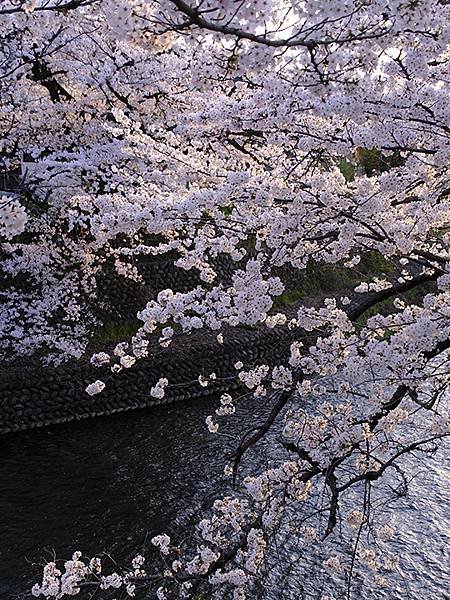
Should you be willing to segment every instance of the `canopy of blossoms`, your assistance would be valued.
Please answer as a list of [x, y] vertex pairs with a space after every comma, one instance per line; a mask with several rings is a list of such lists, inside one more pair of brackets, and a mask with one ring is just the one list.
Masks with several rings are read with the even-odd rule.
[[[349, 563], [332, 554], [325, 560], [328, 570], [350, 577], [359, 568], [371, 569], [381, 581], [390, 564], [383, 546], [392, 532], [387, 523], [375, 523], [370, 512], [370, 492], [388, 470], [402, 477], [398, 462], [406, 453], [429, 450], [450, 431], [444, 391], [449, 381], [450, 284], [449, 125], [449, 5], [443, 0], [4, 0], [0, 5], [0, 166], [3, 173], [19, 173], [15, 190], [0, 196], [1, 271], [8, 286], [1, 286], [1, 351], [9, 357], [42, 355], [51, 363], [82, 355], [95, 326], [98, 278], [107, 263], [114, 263], [117, 278], [140, 279], [134, 263], [141, 256], [169, 255], [178, 268], [198, 272], [202, 283], [187, 292], [165, 289], [141, 308], [139, 331], [112, 351], [94, 354], [92, 363], [112, 371], [109, 380], [98, 379], [85, 390], [93, 396], [114, 383], [114, 373], [151, 357], [158, 347], [176, 344], [178, 335], [198, 329], [213, 330], [221, 341], [227, 328], [242, 325], [275, 328], [285, 326], [287, 317], [274, 309], [274, 299], [284, 292], [284, 283], [274, 269], [287, 265], [300, 273], [313, 263], [356, 267], [364, 255], [374, 251], [392, 265], [391, 278], [363, 281], [349, 297], [329, 298], [315, 308], [300, 307], [287, 326], [297, 334], [287, 362], [276, 366], [236, 364], [236, 375], [250, 394], [273, 397], [270, 415], [242, 440], [227, 471], [235, 482], [236, 494], [215, 501], [212, 512], [199, 523], [194, 544], [179, 546], [164, 533], [153, 540], [164, 558], [161, 574], [149, 574], [138, 555], [128, 571], [104, 574], [100, 559], [84, 560], [79, 552], [63, 567], [51, 562], [33, 593], [51, 598], [74, 594], [85, 587], [125, 588], [131, 596], [140, 585], [158, 599], [195, 596], [206, 589], [212, 598], [252, 598], [253, 583], [262, 577], [276, 535], [285, 521], [294, 519], [298, 543], [306, 547], [334, 534], [338, 520], [346, 522], [358, 539], [368, 530]], [[276, 425], [286, 458], [241, 479], [239, 467], [247, 452]], [[206, 425], [212, 433], [221, 430], [239, 398], [226, 394]], [[217, 278], [215, 258], [226, 256], [235, 267], [229, 285]], [[362, 154], [375, 151], [383, 166], [368, 174], [360, 167]], [[171, 382], [164, 378], [149, 385], [149, 394], [161, 399]], [[345, 504], [353, 488], [363, 488], [363, 502]], [[394, 301], [388, 314], [378, 309], [385, 300]], [[426, 284], [426, 293], [404, 296]]]

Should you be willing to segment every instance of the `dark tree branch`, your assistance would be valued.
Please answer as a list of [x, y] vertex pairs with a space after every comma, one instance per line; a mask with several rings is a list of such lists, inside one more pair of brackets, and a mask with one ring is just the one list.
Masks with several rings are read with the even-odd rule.
[[388, 33], [388, 30], [381, 32], [356, 34], [346, 37], [341, 38], [337, 37], [322, 39], [307, 39], [307, 37], [298, 38], [295, 35], [285, 39], [271, 39], [264, 35], [258, 35], [242, 29], [225, 24], [221, 24], [205, 19], [202, 12], [183, 0], [171, 0], [181, 13], [188, 17], [188, 22], [185, 26], [194, 25], [202, 29], [236, 37], [240, 39], [245, 39], [260, 44], [276, 48], [293, 47], [304, 47], [311, 50], [318, 46], [329, 46], [335, 44], [344, 44], [356, 41], [363, 41], [382, 37]]
[[[102, 0], [70, 0], [67, 2], [60, 2], [55, 4], [51, 4], [42, 6], [37, 6], [33, 12], [38, 12], [49, 11], [60, 12], [64, 13], [66, 11], [74, 10], [84, 6], [88, 6], [101, 1]], [[0, 15], [5, 14], [12, 14], [21, 12], [25, 12], [23, 5], [18, 7], [13, 7], [4, 9], [0, 9]]]

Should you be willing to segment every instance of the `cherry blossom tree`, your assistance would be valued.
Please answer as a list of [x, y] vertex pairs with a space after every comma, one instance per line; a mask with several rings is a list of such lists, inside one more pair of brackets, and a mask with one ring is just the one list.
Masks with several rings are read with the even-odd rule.
[[[193, 543], [179, 544], [163, 532], [152, 540], [164, 559], [161, 573], [149, 573], [139, 555], [127, 571], [106, 573], [99, 557], [88, 560], [77, 553], [63, 566], [50, 562], [32, 593], [57, 598], [87, 589], [124, 589], [131, 597], [141, 587], [159, 599], [180, 597], [253, 598], [252, 586], [266, 575], [276, 540], [289, 534], [305, 552], [335, 535], [338, 522], [355, 545], [349, 557], [330, 552], [323, 566], [345, 580], [350, 599], [352, 578], [359, 568], [369, 571], [381, 586], [394, 562], [386, 542], [395, 531], [374, 517], [372, 499], [387, 472], [407, 483], [400, 461], [407, 454], [431, 451], [450, 431], [445, 392], [449, 379], [450, 288], [448, 142], [449, 3], [440, 0], [7, 0], [0, 5], [1, 170], [17, 177], [14, 193], [3, 194], [0, 205], [1, 267], [9, 285], [2, 292], [2, 351], [13, 356], [31, 357], [39, 351], [49, 363], [83, 355], [94, 325], [98, 278], [107, 263], [114, 264], [117, 278], [140, 279], [134, 263], [142, 256], [169, 255], [177, 268], [198, 272], [202, 283], [188, 292], [164, 289], [138, 313], [142, 325], [133, 337], [118, 344], [113, 353], [95, 353], [91, 362], [112, 374], [151, 357], [158, 347], [176, 344], [178, 335], [201, 329], [216, 331], [219, 343], [229, 329], [240, 325], [289, 329], [296, 334], [288, 359], [275, 366], [236, 363], [236, 375], [250, 395], [270, 397], [269, 416], [243, 437], [225, 470], [236, 490], [215, 502], [209, 514], [199, 521]], [[285, 265], [301, 274], [310, 264], [344, 265], [353, 270], [369, 251], [391, 264], [391, 276], [362, 282], [348, 297], [327, 298], [317, 307], [300, 306], [293, 319], [276, 310], [273, 300], [285, 290], [277, 269]], [[282, 451], [257, 472], [248, 474], [242, 463], [267, 434]], [[223, 431], [241, 396], [225, 394], [206, 424], [211, 434]], [[219, 280], [214, 264], [216, 257], [227, 257], [235, 266], [231, 284]], [[161, 399], [172, 382], [164, 377], [150, 386], [149, 394]], [[93, 396], [110, 384], [100, 378], [85, 390]], [[375, 160], [369, 169], [362, 159], [369, 153]]]

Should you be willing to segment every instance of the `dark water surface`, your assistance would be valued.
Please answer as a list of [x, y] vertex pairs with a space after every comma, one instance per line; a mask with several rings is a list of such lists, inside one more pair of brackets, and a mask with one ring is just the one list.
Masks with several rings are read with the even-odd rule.
[[[11, 435], [0, 438], [0, 597], [7, 599], [27, 595], [32, 584], [38, 580], [42, 571], [36, 563], [52, 558], [53, 549], [59, 558], [69, 558], [75, 549], [89, 556], [108, 550], [120, 563], [140, 551], [148, 555], [153, 552], [149, 539], [155, 534], [179, 530], [178, 515], [186, 519], [197, 517], [226, 487], [222, 473], [226, 461], [224, 444], [229, 447], [233, 440], [208, 434], [203, 419], [217, 407], [217, 398], [199, 400]], [[395, 541], [396, 552], [402, 558], [400, 567], [393, 576], [391, 591], [373, 590], [353, 594], [354, 600], [450, 600], [450, 467], [448, 463], [449, 445], [424, 463], [409, 459], [404, 466], [415, 476], [408, 496], [398, 501], [392, 518], [399, 532]], [[299, 572], [295, 579], [306, 583], [292, 583], [281, 591], [274, 587], [268, 595], [272, 600], [317, 600], [321, 594], [321, 561], [314, 559], [310, 572]], [[238, 433], [249, 427], [256, 415], [262, 418], [268, 409], [267, 401], [252, 399], [242, 406], [231, 422], [231, 432]]]
[[[119, 560], [133, 555], [144, 547], [153, 549], [149, 541], [153, 535], [174, 530], [177, 514], [196, 516], [224, 487], [223, 469], [225, 462], [224, 438], [209, 434], [204, 422], [207, 415], [212, 413], [219, 403], [215, 397], [121, 414], [0, 437], [0, 597], [11, 598], [27, 591], [41, 573], [41, 567], [30, 565], [50, 557], [53, 548], [59, 558], [69, 558], [74, 550], [80, 549], [85, 556], [108, 550]], [[239, 433], [244, 422], [251, 423], [250, 413], [265, 414], [267, 404], [254, 401], [241, 409], [231, 429]]]

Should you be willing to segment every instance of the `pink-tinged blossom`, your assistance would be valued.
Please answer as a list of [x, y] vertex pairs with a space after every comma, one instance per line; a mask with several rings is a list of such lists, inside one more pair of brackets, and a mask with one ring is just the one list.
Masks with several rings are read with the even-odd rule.
[[92, 356], [90, 360], [91, 364], [97, 367], [100, 367], [106, 365], [110, 363], [110, 355], [105, 352], [100, 352], [93, 355]]
[[16, 200], [11, 199], [9, 196], [4, 195], [0, 195], [0, 236], [3, 235], [8, 239], [10, 239], [21, 234], [25, 229], [28, 218], [24, 207]]
[[101, 393], [105, 388], [105, 384], [104, 382], [100, 380], [96, 380], [96, 381], [90, 384], [86, 387], [86, 392], [91, 396]]
[[158, 548], [161, 553], [165, 555], [169, 554], [170, 550], [170, 546], [171, 540], [169, 536], [165, 534], [161, 534], [161, 535], [156, 536], [151, 539], [151, 543]]
[[[45, 365], [83, 358], [111, 303], [101, 282], [109, 277], [108, 289], [140, 285], [139, 328], [110, 351], [95, 352], [90, 364], [108, 370], [111, 379], [164, 350], [205, 335], [218, 341], [251, 328], [255, 336], [271, 336], [274, 360], [259, 359], [253, 347], [237, 356], [231, 385], [241, 384], [235, 399], [224, 393], [205, 421], [210, 432], [225, 431], [241, 394], [253, 394], [267, 410], [268, 421], [257, 419], [236, 443], [236, 461], [225, 468], [237, 488], [214, 502], [209, 514], [200, 517], [197, 532], [178, 547], [164, 534], [152, 539], [166, 560], [156, 578], [147, 578], [148, 596], [191, 598], [203, 584], [207, 597], [222, 593], [235, 600], [254, 597], [253, 583], [264, 577], [280, 522], [289, 523], [300, 544], [318, 544], [336, 530], [364, 531], [363, 539], [388, 545], [392, 527], [374, 522], [349, 492], [366, 480], [374, 489], [386, 470], [393, 472], [404, 451], [429, 450], [450, 432], [448, 409], [450, 314], [450, 205], [448, 201], [448, 4], [439, 0], [404, 1], [310, 0], [286, 3], [281, 0], [179, 2], [128, 0], [57, 4], [3, 0], [1, 8], [0, 172], [17, 175], [17, 194], [0, 194], [1, 271], [9, 286], [2, 299], [0, 353], [12, 358], [42, 357]], [[144, 580], [143, 560], [135, 558], [130, 571], [104, 572], [99, 561], [90, 562], [77, 553], [69, 561], [48, 563], [33, 595], [58, 598], [79, 593], [85, 583], [107, 594], [134, 594], [135, 577]], [[186, 286], [162, 289], [143, 276], [144, 266], [157, 262], [186, 277]], [[361, 544], [354, 553], [355, 569], [376, 572], [394, 565], [394, 559]], [[350, 571], [345, 554], [325, 557], [324, 577]], [[150, 397], [163, 400], [169, 382], [164, 376], [148, 384]], [[204, 387], [215, 378], [200, 366], [191, 380]], [[99, 394], [106, 385], [98, 379], [85, 388], [89, 395]], [[321, 288], [316, 298], [304, 298], [303, 287], [316, 291], [316, 276]], [[269, 439], [263, 461], [252, 460]], [[278, 444], [282, 454], [269, 451]]]
[[160, 378], [156, 384], [150, 389], [150, 395], [155, 398], [160, 399], [164, 397], [165, 393], [165, 389], [168, 385], [168, 380], [165, 378]]

